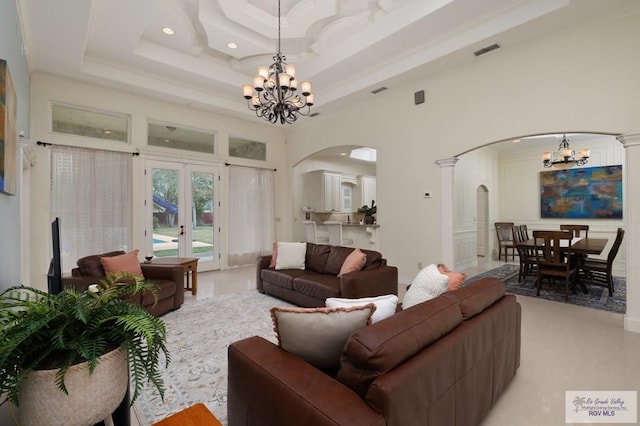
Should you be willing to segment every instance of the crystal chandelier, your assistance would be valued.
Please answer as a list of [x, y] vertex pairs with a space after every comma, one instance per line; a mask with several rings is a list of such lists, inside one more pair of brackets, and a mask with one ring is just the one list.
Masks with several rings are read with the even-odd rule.
[[253, 80], [253, 85], [247, 84], [242, 86], [244, 97], [247, 101], [248, 107], [255, 112], [257, 116], [273, 123], [290, 124], [296, 121], [299, 115], [305, 116], [309, 115], [310, 109], [314, 102], [314, 96], [311, 90], [311, 81], [302, 81], [300, 85], [300, 93], [296, 93], [298, 89], [298, 81], [295, 77], [295, 66], [286, 63], [286, 58], [281, 52], [281, 23], [280, 0], [278, 0], [278, 27], [277, 54], [272, 58], [275, 62], [268, 67], [258, 67], [258, 73]]
[[557, 151], [552, 153], [550, 152], [544, 152], [542, 156], [542, 161], [545, 168], [549, 168], [557, 164], [565, 164], [574, 163], [579, 166], [587, 164], [590, 155], [590, 151], [587, 147], [579, 151], [577, 160], [575, 157], [575, 151], [569, 146], [569, 141], [564, 134]]

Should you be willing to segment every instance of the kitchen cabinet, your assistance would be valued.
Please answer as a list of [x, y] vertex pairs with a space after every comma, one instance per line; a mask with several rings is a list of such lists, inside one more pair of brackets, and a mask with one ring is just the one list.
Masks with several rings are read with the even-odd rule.
[[314, 171], [305, 174], [304, 180], [305, 204], [311, 206], [315, 212], [340, 212], [342, 208], [341, 175], [336, 173], [325, 171]]
[[359, 177], [360, 185], [360, 196], [361, 194], [360, 202], [358, 207], [365, 205], [370, 206], [372, 200], [376, 200], [376, 177], [363, 175]]

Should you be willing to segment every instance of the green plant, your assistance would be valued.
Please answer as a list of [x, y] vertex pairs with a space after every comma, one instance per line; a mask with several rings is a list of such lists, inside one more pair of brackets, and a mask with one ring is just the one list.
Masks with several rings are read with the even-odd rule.
[[0, 394], [7, 394], [9, 400], [17, 406], [19, 402], [20, 385], [31, 371], [43, 369], [60, 369], [56, 375], [56, 385], [67, 394], [64, 378], [69, 367], [78, 363], [88, 361], [91, 374], [101, 355], [120, 346], [126, 349], [130, 372], [135, 389], [131, 403], [135, 401], [141, 390], [145, 378], [152, 382], [163, 398], [165, 387], [158, 366], [163, 353], [167, 367], [171, 360], [166, 345], [166, 330], [163, 321], [150, 314], [140, 306], [128, 302], [122, 298], [144, 291], [151, 291], [157, 298], [157, 285], [129, 273], [110, 274], [84, 292], [68, 289], [54, 295], [27, 286], [18, 286], [7, 289], [0, 296]]
[[377, 207], [375, 204], [375, 200], [372, 200], [370, 208], [368, 205], [364, 205], [358, 209], [358, 213], [362, 213], [367, 217], [371, 217], [377, 213]]

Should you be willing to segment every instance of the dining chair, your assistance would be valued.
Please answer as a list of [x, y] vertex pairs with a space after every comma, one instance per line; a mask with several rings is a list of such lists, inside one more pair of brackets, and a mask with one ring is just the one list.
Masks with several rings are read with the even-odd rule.
[[[576, 284], [577, 274], [577, 266], [571, 260], [571, 247], [572, 233], [564, 231], [533, 231], [534, 244], [537, 263], [537, 270], [536, 293], [539, 297], [543, 278], [547, 277], [553, 279], [564, 278], [565, 282], [565, 300], [569, 299], [569, 289]], [[566, 243], [561, 243], [561, 241], [566, 241]]]
[[537, 260], [533, 249], [520, 246], [518, 244], [528, 240], [527, 228], [526, 225], [515, 225], [513, 228], [513, 239], [519, 258], [519, 264], [518, 283], [527, 275], [532, 273], [537, 270]]
[[584, 231], [584, 237], [586, 238], [588, 237], [589, 225], [581, 225], [565, 224], [561, 224], [560, 226], [560, 230], [563, 231], [571, 231], [574, 238], [582, 237], [581, 232]]
[[609, 291], [609, 296], [613, 295], [614, 289], [613, 276], [612, 271], [613, 267], [613, 263], [616, 257], [625, 234], [625, 230], [621, 228], [618, 228], [616, 238], [610, 250], [609, 251], [606, 259], [601, 259], [587, 256], [579, 266], [581, 273], [581, 275], [587, 279], [589, 284], [607, 287]]
[[513, 240], [513, 234], [512, 229], [515, 223], [511, 222], [495, 222], [495, 227], [497, 236], [498, 244], [498, 252], [499, 256], [498, 260], [500, 260], [504, 250], [505, 263], [508, 259], [508, 250], [511, 249], [512, 253], [512, 260], [515, 260], [515, 251], [516, 249]]

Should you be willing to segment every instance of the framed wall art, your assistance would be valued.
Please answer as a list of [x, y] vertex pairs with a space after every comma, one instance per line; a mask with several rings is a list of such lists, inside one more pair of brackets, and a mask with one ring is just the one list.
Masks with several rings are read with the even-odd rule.
[[17, 111], [16, 106], [17, 100], [15, 91], [6, 60], [0, 60], [0, 192], [12, 195], [16, 194], [17, 166], [17, 148], [16, 115]]
[[622, 165], [567, 169], [566, 170], [546, 171], [540, 172], [540, 186], [541, 218], [612, 219], [621, 219], [623, 212], [622, 185]]

